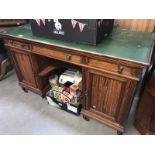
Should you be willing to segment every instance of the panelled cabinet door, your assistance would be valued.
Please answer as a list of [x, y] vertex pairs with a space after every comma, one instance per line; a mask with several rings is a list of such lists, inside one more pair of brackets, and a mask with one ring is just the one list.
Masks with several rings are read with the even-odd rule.
[[27, 84], [29, 86], [35, 87], [36, 88], [37, 86], [35, 77], [33, 68], [30, 54], [27, 51], [27, 53], [20, 50], [15, 49], [11, 49], [10, 53], [12, 58], [13, 63], [15, 68], [20, 82]]
[[[86, 78], [87, 82], [86, 84], [86, 88], [88, 92], [88, 95], [86, 99], [86, 104], [85, 109], [91, 111], [91, 112], [104, 117], [113, 121], [118, 122], [119, 118], [120, 120], [122, 119], [120, 115], [121, 115], [121, 108], [123, 108], [125, 112], [125, 106], [121, 104], [124, 104], [125, 100], [123, 98], [125, 94], [126, 96], [126, 91], [128, 83], [128, 79], [121, 77], [109, 74], [102, 72], [97, 71], [90, 69], [89, 68], [86, 72]], [[126, 98], [127, 99], [128, 99], [127, 95]]]

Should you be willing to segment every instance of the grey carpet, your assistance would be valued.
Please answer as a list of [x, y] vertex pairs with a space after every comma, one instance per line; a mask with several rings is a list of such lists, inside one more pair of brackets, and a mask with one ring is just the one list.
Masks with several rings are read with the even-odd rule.
[[[4, 135], [8, 134], [29, 135], [35, 134], [66, 135], [71, 135], [75, 134], [80, 135], [115, 135], [116, 131], [110, 128], [103, 124], [91, 119], [89, 122], [85, 121], [81, 116], [78, 117], [61, 110], [48, 105], [46, 100], [35, 94], [31, 92], [25, 93], [18, 85], [18, 81], [16, 75], [14, 71], [11, 71], [3, 81], [0, 81], [0, 134], [4, 134]], [[134, 107], [130, 114], [130, 116], [126, 124], [126, 129], [124, 134], [129, 135], [134, 134], [140, 134], [133, 125], [134, 115]]]

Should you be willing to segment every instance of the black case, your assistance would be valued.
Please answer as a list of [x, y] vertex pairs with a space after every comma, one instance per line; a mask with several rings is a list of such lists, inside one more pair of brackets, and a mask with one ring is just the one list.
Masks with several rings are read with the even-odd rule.
[[30, 20], [30, 23], [33, 35], [50, 38], [64, 40], [74, 41], [76, 42], [90, 44], [95, 45], [107, 36], [112, 32], [114, 20], [112, 19], [32, 19], [34, 20]]
[[53, 97], [49, 96], [51, 95], [46, 94], [46, 96], [50, 97], [62, 110], [66, 111], [75, 115], [79, 116], [82, 108], [82, 104], [76, 105], [69, 103], [68, 104], [72, 107], [76, 108], [76, 112], [72, 111], [73, 110], [68, 109], [67, 103], [62, 103], [58, 101]]

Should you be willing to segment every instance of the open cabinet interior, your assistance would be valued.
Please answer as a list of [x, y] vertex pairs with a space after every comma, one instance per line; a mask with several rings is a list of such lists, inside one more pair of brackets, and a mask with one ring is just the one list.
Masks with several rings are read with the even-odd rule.
[[82, 67], [68, 63], [61, 61], [46, 57], [41, 56], [39, 55], [33, 54], [33, 56], [34, 56], [37, 63], [36, 65], [38, 66], [37, 71], [39, 78], [43, 80], [44, 81], [45, 81], [43, 85], [43, 87], [46, 87], [49, 83], [49, 77], [52, 75], [57, 74], [59, 77], [65, 70], [70, 69], [71, 69], [79, 71], [81, 74], [82, 72]]
[[[68, 63], [57, 60], [51, 59], [53, 58], [44, 57], [37, 55], [33, 55], [35, 58], [37, 63], [38, 69], [38, 76], [40, 83], [40, 87], [45, 90], [45, 95], [49, 103], [50, 104], [54, 105], [56, 102], [57, 106], [61, 106], [63, 110], [68, 110], [68, 105], [70, 110], [71, 111], [75, 114], [79, 114], [80, 111], [76, 111], [79, 110], [79, 109], [74, 109], [80, 105], [80, 110], [81, 109], [82, 91], [82, 67]], [[71, 107], [71, 105], [73, 106], [75, 107]]]

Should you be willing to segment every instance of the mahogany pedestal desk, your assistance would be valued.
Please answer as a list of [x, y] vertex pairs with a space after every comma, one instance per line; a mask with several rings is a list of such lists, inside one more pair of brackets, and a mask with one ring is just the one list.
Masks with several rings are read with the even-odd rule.
[[72, 66], [76, 66], [80, 68], [82, 72], [82, 91], [85, 96], [82, 102], [83, 106], [82, 112], [81, 112], [85, 119], [91, 118], [101, 122], [118, 131], [118, 135], [124, 133], [124, 123], [127, 119], [135, 92], [137, 85], [142, 78], [150, 63], [152, 55], [153, 37], [152, 33], [146, 33], [127, 30], [119, 29], [114, 29], [111, 36], [104, 40], [96, 46], [79, 44], [67, 41], [54, 40], [33, 36], [29, 25], [11, 29], [0, 33], [1, 37], [4, 39], [6, 48], [9, 50], [10, 57], [15, 68], [19, 80], [19, 84], [25, 91], [30, 90], [37, 94], [44, 95], [48, 89], [48, 77], [53, 66], [54, 68], [56, 64], [62, 66], [65, 64]]

